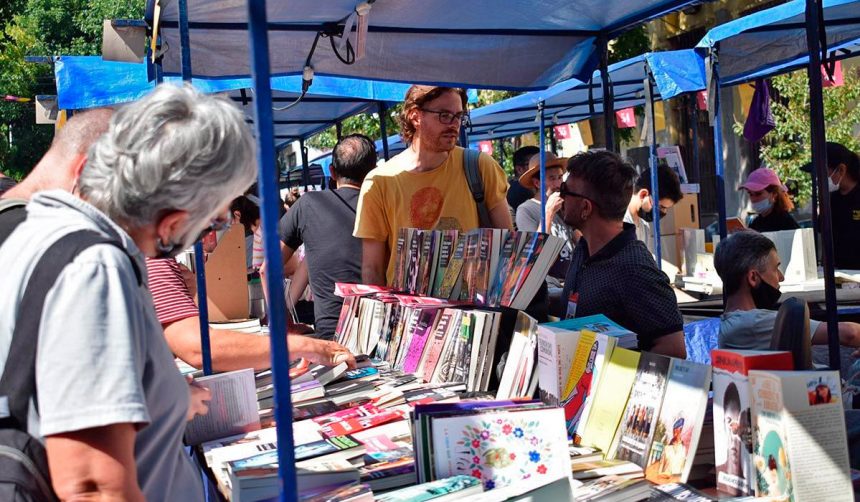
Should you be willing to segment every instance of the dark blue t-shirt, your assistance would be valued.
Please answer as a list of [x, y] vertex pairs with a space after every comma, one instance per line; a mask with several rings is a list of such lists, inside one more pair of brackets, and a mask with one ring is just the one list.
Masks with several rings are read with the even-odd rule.
[[361, 283], [362, 240], [352, 236], [359, 193], [358, 189], [345, 187], [337, 189], [306, 193], [290, 208], [279, 223], [279, 235], [282, 242], [294, 250], [304, 243], [310, 284], [314, 297], [315, 330], [318, 335], [329, 338], [334, 334], [342, 305], [343, 299], [334, 295], [335, 282]]

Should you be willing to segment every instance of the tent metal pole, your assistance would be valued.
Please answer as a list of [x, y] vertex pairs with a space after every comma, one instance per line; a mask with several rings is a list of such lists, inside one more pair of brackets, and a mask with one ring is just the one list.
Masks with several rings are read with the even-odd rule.
[[695, 94], [687, 96], [689, 97], [689, 118], [691, 134], [691, 153], [692, 167], [691, 171], [693, 175], [693, 179], [695, 183], [701, 183], [700, 162], [698, 139], [698, 117], [697, 100]]
[[[266, 6], [266, 0], [247, 0], [247, 5], [252, 75], [256, 98], [254, 102], [257, 145], [257, 160], [259, 167], [258, 179], [264, 242], [265, 261], [273, 265], [281, 263], [281, 253], [277, 231], [280, 199], [277, 184], [273, 183], [275, 169], [273, 116]], [[283, 271], [281, 266], [271, 266], [266, 277], [270, 339], [271, 349], [270, 353], [274, 387], [274, 415], [277, 426], [278, 454], [278, 471], [280, 482], [279, 501], [284, 502], [298, 502], [292, 424], [293, 420], [288, 362], [290, 361], [287, 341], [289, 322], [286, 312]]]
[[[208, 317], [208, 305], [206, 285], [204, 252], [202, 241], [197, 241], [194, 246], [196, 283], [197, 287], [201, 350], [204, 375], [210, 375], [213, 371], [212, 367], [210, 339]], [[181, 59], [181, 68], [182, 80], [190, 84], [192, 77], [190, 46], [190, 37], [188, 23], [187, 0], [178, 0]]]
[[711, 48], [710, 60], [711, 81], [708, 86], [709, 99], [712, 103], [714, 148], [715, 156], [716, 186], [718, 207], [718, 227], [721, 240], [725, 239], [727, 235], [727, 218], [725, 184], [725, 168], [724, 164], [721, 107], [718, 53], [718, 46]]
[[342, 132], [343, 134], [342, 127], [342, 122], [338, 121], [335, 125], [336, 129], [336, 136], [339, 142], [342, 138]]
[[653, 220], [651, 224], [653, 228], [655, 259], [657, 265], [662, 271], [662, 256], [660, 226], [660, 204], [659, 183], [657, 149], [654, 90], [652, 86], [652, 75], [646, 63], [646, 76], [644, 80], [644, 89], [647, 97], [646, 101], [648, 110], [647, 117], [649, 121], [649, 153], [650, 175], [650, 195], [652, 203], [652, 210]]
[[817, 176], [821, 221], [822, 261], [824, 272], [827, 329], [828, 333], [829, 360], [831, 369], [837, 370], [841, 368], [838, 329], [838, 324], [833, 237], [830, 200], [827, 180], [828, 180], [822, 81], [820, 70], [822, 50], [827, 48], [820, 46], [824, 36], [822, 0], [806, 0], [806, 34], [809, 59], [807, 70], [810, 90], [810, 108], [812, 164]]
[[544, 101], [538, 102], [539, 124], [539, 146], [540, 150], [539, 157], [540, 162], [539, 167], [541, 205], [541, 219], [540, 232], [547, 233], [546, 208], [546, 136], [544, 106]]
[[608, 39], [604, 36], [598, 37], [598, 47], [600, 62], [601, 84], [603, 95], [603, 111], [606, 149], [609, 151], [617, 151], [615, 143], [614, 132], [614, 91], [611, 79], [608, 69]]
[[380, 101], [378, 104], [378, 112], [380, 127], [381, 139], [383, 150], [383, 156], [384, 160], [388, 161], [390, 156], [389, 149], [386, 120], [387, 116], [387, 107], [385, 102]]
[[309, 168], [308, 153], [305, 144], [304, 139], [300, 139], [300, 153], [302, 165], [303, 173], [303, 183], [307, 192], [310, 180], [310, 172]]

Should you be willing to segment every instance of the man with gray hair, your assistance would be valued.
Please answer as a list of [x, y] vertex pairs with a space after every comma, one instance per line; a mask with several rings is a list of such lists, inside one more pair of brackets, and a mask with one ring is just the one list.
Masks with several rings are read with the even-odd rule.
[[[66, 190], [49, 190], [36, 193], [27, 206], [27, 219], [14, 230], [0, 249], [0, 266], [5, 272], [0, 297], [0, 342], [3, 370], [9, 365], [21, 372], [32, 372], [39, 412], [16, 422], [29, 425], [27, 432], [43, 439], [53, 487], [60, 499], [139, 500], [204, 500], [199, 474], [183, 450], [182, 438], [191, 403], [188, 387], [177, 370], [155, 315], [144, 272], [144, 256], [172, 256], [191, 245], [204, 230], [222, 221], [227, 201], [245, 191], [255, 178], [253, 139], [240, 111], [225, 99], [205, 96], [192, 89], [162, 85], [141, 100], [116, 110], [106, 131], [89, 149], [85, 166], [75, 186], [78, 197]], [[60, 261], [50, 277], [36, 275], [38, 281], [45, 281], [42, 311], [15, 315], [30, 298], [32, 274], [56, 263], [48, 257], [87, 236], [82, 249]], [[8, 358], [14, 335], [38, 336], [34, 367], [20, 368], [21, 360]], [[32, 326], [32, 316], [39, 316], [39, 323]], [[21, 334], [19, 324], [31, 330]]]
[[[744, 230], [732, 234], [718, 244], [714, 258], [715, 268], [723, 283], [723, 294], [725, 301], [725, 311], [721, 318], [718, 342], [720, 348], [766, 350], [770, 348], [777, 313], [776, 309], [781, 296], [779, 284], [784, 278], [780, 268], [780, 259], [773, 241], [761, 234], [752, 230]], [[860, 347], [860, 324], [848, 322], [839, 322], [839, 344], [852, 347]], [[810, 332], [813, 344], [827, 345], [827, 323], [810, 320]]]

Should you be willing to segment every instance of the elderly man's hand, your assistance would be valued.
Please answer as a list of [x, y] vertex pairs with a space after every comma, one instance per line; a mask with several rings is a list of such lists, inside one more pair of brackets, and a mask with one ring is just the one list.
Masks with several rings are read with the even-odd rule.
[[290, 335], [288, 338], [292, 358], [303, 357], [312, 363], [333, 366], [346, 362], [350, 370], [356, 367], [355, 357], [346, 347], [334, 341], [322, 340], [304, 336], [296, 335]]
[[208, 413], [209, 409], [209, 401], [211, 401], [211, 391], [207, 388], [193, 381], [194, 380], [190, 376], [185, 378], [188, 383], [190, 396], [189, 407], [187, 413], [187, 421], [191, 420], [197, 415], [204, 415]]

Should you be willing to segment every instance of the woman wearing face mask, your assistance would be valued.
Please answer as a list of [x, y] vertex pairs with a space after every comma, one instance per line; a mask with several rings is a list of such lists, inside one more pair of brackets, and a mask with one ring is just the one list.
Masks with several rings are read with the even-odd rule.
[[83, 230], [108, 242], [87, 247], [62, 269], [45, 298], [35, 363], [37, 413], [30, 412], [28, 431], [44, 441], [53, 491], [63, 500], [204, 500], [200, 476], [183, 449], [183, 436], [190, 401], [189, 388], [177, 369], [154, 310], [143, 257], [172, 257], [191, 245], [205, 231], [225, 224], [228, 201], [244, 192], [255, 178], [254, 143], [242, 112], [227, 100], [203, 95], [193, 89], [162, 85], [139, 101], [122, 107], [113, 115], [107, 131], [90, 148], [74, 194], [58, 189], [36, 193], [27, 207], [28, 216], [0, 248], [0, 307], [0, 343], [10, 347], [13, 332], [26, 318], [14, 315], [22, 301], [22, 292], [51, 246], [73, 233]]
[[787, 192], [787, 188], [783, 185], [778, 176], [772, 169], [763, 167], [753, 171], [748, 177], [746, 182], [740, 187], [748, 192], [752, 207], [758, 216], [750, 223], [750, 228], [759, 232], [767, 232], [798, 229], [799, 225], [789, 213], [793, 210], [794, 206]]
[[857, 154], [839, 143], [827, 142], [828, 182], [830, 194], [832, 226], [836, 268], [845, 269], [860, 270], [860, 189], [857, 184], [860, 179], [860, 159]]

